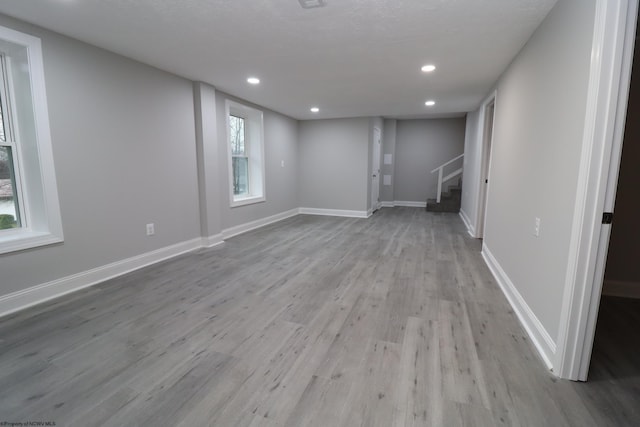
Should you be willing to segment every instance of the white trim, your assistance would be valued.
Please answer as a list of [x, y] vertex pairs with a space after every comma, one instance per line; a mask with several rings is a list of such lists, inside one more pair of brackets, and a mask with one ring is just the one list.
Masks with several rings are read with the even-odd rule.
[[138, 255], [127, 259], [114, 262], [106, 265], [58, 279], [5, 295], [0, 296], [0, 316], [4, 316], [64, 295], [105, 281], [188, 252], [201, 248], [201, 238], [197, 238]]
[[460, 208], [459, 214], [470, 236], [475, 238], [475, 230], [471, 224], [471, 222], [466, 213], [461, 209]]
[[367, 218], [367, 211], [345, 210], [328, 209], [310, 208], [299, 208], [299, 214], [311, 215], [334, 216], [344, 217]]
[[[264, 133], [264, 120], [262, 111], [234, 101], [227, 99], [225, 101], [225, 116], [227, 155], [229, 203], [232, 208], [266, 201], [266, 173], [265, 164]], [[248, 152], [249, 163], [248, 168], [249, 178], [249, 186], [250, 194], [243, 196], [235, 196], [233, 192], [233, 175], [232, 156], [229, 116], [233, 114], [244, 119], [245, 123], [245, 145]], [[261, 172], [258, 174], [254, 173], [257, 171]]]
[[299, 209], [293, 209], [288, 211], [287, 211], [253, 221], [235, 226], [224, 229], [221, 234], [224, 240], [252, 230], [277, 222], [299, 214]]
[[[497, 88], [482, 102], [480, 109], [478, 132], [477, 137], [481, 146], [478, 161], [477, 159], [479, 175], [476, 184], [477, 197], [476, 198], [475, 214], [474, 237], [479, 238], [483, 238], [485, 232], [487, 203], [489, 194], [491, 162], [491, 151], [493, 147], [493, 142], [497, 102]], [[486, 137], [489, 131], [487, 128], [487, 122], [488, 118], [486, 114], [488, 109], [493, 103], [493, 114], [489, 140]], [[484, 181], [485, 179], [489, 180], [487, 185]]]
[[556, 345], [547, 331], [523, 298], [491, 252], [484, 243], [481, 253], [486, 263], [510, 304], [544, 362], [551, 371], [553, 367], [552, 361], [556, 353]]
[[371, 208], [367, 210], [367, 214], [366, 217], [368, 218], [372, 216], [374, 211], [373, 208]]
[[416, 201], [394, 201], [394, 206], [405, 207], [412, 207], [425, 208], [426, 206], [426, 202]]
[[202, 238], [202, 247], [206, 248], [210, 248], [221, 244], [224, 243], [223, 234], [219, 233], [217, 234]]
[[640, 298], [640, 282], [629, 281], [609, 280], [605, 280], [603, 286], [602, 295], [615, 296], [629, 298]]
[[393, 201], [381, 201], [379, 204], [380, 209], [381, 208], [388, 207], [394, 207], [395, 205]]
[[572, 229], [558, 338], [558, 350], [555, 361], [558, 375], [563, 378], [577, 380], [586, 380], [601, 290], [606, 252], [602, 246], [608, 239], [608, 227], [603, 227], [600, 218], [604, 209], [613, 147], [622, 141], [626, 103], [620, 106], [620, 98], [626, 96], [628, 89], [623, 78], [630, 70], [629, 52], [633, 50], [631, 33], [633, 25], [628, 25], [627, 16], [635, 22], [636, 16], [637, 0], [597, 0], [585, 121]]

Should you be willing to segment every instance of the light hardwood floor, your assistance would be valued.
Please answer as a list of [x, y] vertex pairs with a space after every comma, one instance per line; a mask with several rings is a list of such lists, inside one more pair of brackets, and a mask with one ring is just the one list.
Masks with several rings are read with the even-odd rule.
[[384, 208], [368, 220], [301, 215], [233, 238], [221, 247], [187, 254], [0, 320], [0, 421], [55, 421], [58, 426], [449, 426], [467, 425], [578, 426], [634, 425], [640, 424], [638, 390], [608, 382], [604, 391], [590, 385], [558, 380], [547, 372], [481, 258], [479, 241], [469, 238], [456, 214], [435, 214], [412, 208]]

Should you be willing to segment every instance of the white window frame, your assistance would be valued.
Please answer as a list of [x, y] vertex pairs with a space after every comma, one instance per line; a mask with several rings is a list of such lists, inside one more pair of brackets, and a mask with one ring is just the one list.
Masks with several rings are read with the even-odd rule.
[[[228, 167], [230, 207], [237, 207], [266, 201], [265, 188], [264, 134], [263, 125], [263, 112], [253, 108], [230, 100], [226, 100], [225, 105], [225, 119], [227, 138]], [[248, 158], [248, 184], [249, 188], [248, 195], [234, 195], [233, 186], [233, 164], [232, 160], [233, 156], [231, 145], [230, 120], [231, 115], [244, 119], [245, 135], [245, 152]]]
[[[4, 58], [6, 75], [2, 82], [7, 84], [3, 89], [5, 113], [7, 117], [5, 131], [9, 144], [12, 148], [18, 207], [21, 223], [19, 228], [0, 231], [0, 254], [63, 242], [64, 238], [59, 204], [50, 132], [41, 44], [39, 38], [0, 26], [0, 52]], [[14, 66], [21, 69], [20, 84], [28, 86], [26, 91], [16, 90], [16, 76], [11, 72]], [[32, 134], [28, 138], [23, 133]], [[27, 129], [31, 132], [20, 132]]]

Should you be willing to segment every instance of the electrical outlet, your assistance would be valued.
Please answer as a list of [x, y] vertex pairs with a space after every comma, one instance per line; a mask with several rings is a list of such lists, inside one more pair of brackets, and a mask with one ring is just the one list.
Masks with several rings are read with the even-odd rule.
[[534, 236], [539, 237], [540, 233], [540, 228], [541, 222], [540, 218], [536, 217], [535, 219], [534, 232]]
[[284, 168], [285, 166], [285, 161], [283, 160], [281, 160], [281, 167]]
[[151, 236], [155, 234], [155, 232], [154, 223], [148, 223], [150, 224], [146, 224], [146, 232], [147, 236]]

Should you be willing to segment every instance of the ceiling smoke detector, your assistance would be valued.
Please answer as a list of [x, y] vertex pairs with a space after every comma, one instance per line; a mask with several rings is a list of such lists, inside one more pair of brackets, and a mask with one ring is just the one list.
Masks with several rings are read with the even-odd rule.
[[326, 4], [325, 0], [298, 0], [302, 8], [307, 9], [315, 8], [324, 7]]

